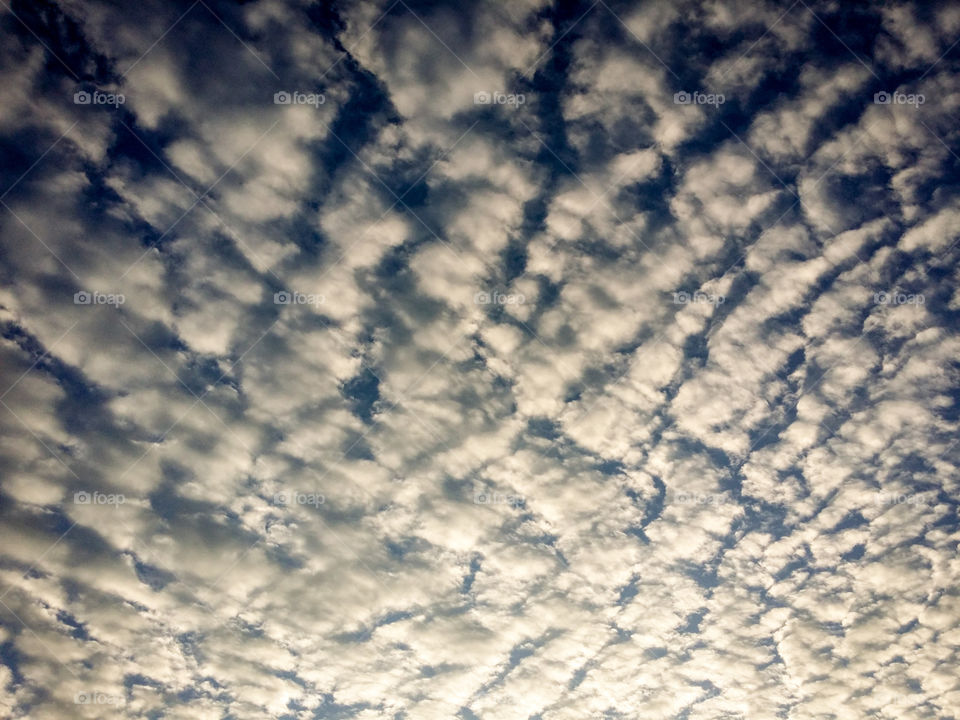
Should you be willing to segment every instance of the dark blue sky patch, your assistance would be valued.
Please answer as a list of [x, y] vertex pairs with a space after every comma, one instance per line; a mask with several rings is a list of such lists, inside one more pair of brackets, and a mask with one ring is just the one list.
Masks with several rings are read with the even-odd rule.
[[69, 635], [75, 639], [87, 641], [91, 639], [84, 624], [79, 622], [76, 618], [67, 612], [60, 610], [56, 613], [57, 619], [63, 624], [70, 628]]
[[794, 528], [787, 524], [787, 510], [783, 503], [787, 503], [787, 498], [778, 498], [776, 502], [771, 502], [766, 499], [754, 499], [744, 507], [744, 527], [746, 531], [751, 532], [769, 533], [772, 537], [778, 539], [787, 536]]
[[3, 19], [8, 35], [17, 37], [28, 47], [40, 42], [45, 51], [47, 72], [52, 76], [65, 76], [66, 80], [86, 81], [102, 84], [111, 82], [114, 77], [108, 58], [92, 50], [76, 20], [68, 14], [64, 13], [56, 3], [49, 0], [13, 0], [10, 6], [15, 17], [5, 14]]
[[561, 435], [561, 429], [558, 423], [546, 417], [533, 417], [528, 420], [527, 428], [529, 433], [535, 437], [551, 440], [557, 440]]
[[183, 175], [172, 173], [170, 169], [172, 162], [166, 155], [165, 148], [185, 130], [186, 126], [169, 121], [155, 129], [139, 126], [134, 115], [126, 113], [115, 123], [115, 133], [112, 144], [108, 150], [111, 164], [114, 168], [120, 166], [135, 179], [141, 179], [155, 175], [164, 176], [175, 182], [184, 183], [198, 194], [207, 188], [193, 187], [191, 179]]
[[539, 124], [534, 130], [543, 137], [543, 142], [537, 145], [537, 162], [549, 170], [554, 177], [569, 176], [577, 171], [579, 164], [577, 153], [567, 140], [566, 125], [560, 102], [560, 94], [567, 88], [573, 55], [572, 50], [574, 42], [582, 37], [583, 27], [576, 22], [591, 6], [579, 2], [559, 2], [548, 10], [548, 18], [553, 26], [553, 36], [549, 45], [550, 51], [541, 61], [530, 83], [522, 88], [537, 98], [536, 108]]
[[3, 327], [3, 337], [15, 342], [30, 355], [39, 359], [36, 369], [48, 372], [66, 395], [56, 403], [57, 416], [70, 432], [83, 435], [98, 433], [107, 433], [121, 439], [127, 433], [117, 425], [107, 406], [110, 395], [85, 378], [77, 369], [64, 363], [37, 340], [19, 326], [8, 324]]
[[831, 174], [824, 178], [820, 187], [838, 217], [839, 222], [830, 224], [839, 232], [856, 227], [878, 218], [893, 214], [894, 219], [900, 219], [889, 210], [893, 202], [888, 189], [891, 178], [890, 171], [878, 165], [872, 168], [863, 168], [863, 172], [857, 176]]
[[142, 562], [135, 558], [134, 561], [134, 567], [139, 580], [156, 591], [161, 590], [177, 578], [174, 574], [163, 569], [147, 563]]
[[[37, 163], [37, 158], [57, 141], [57, 135], [44, 128], [28, 126], [11, 133], [0, 136], [0, 195], [5, 195], [4, 200], [8, 205], [14, 205], [17, 198], [30, 197], [35, 189], [42, 186], [43, 182], [59, 170], [57, 160], [63, 157], [70, 141], [61, 140], [42, 162]], [[16, 220], [8, 215], [2, 222], [16, 224]]]
[[773, 579], [778, 582], [787, 578], [801, 570], [809, 569], [809, 557], [804, 557], [802, 558], [795, 558], [789, 562], [782, 568], [773, 574]]
[[[65, 517], [59, 517], [53, 529], [56, 534], [53, 539], [62, 535], [70, 528], [69, 542], [65, 541], [69, 550], [70, 561], [75, 565], [82, 566], [103, 564], [111, 564], [117, 560], [118, 553], [105, 537], [95, 530], [79, 524], [73, 525], [73, 521]], [[103, 522], [109, 522], [109, 512], [115, 512], [112, 506], [104, 506], [103, 511], [106, 516]], [[50, 512], [56, 515], [56, 510]]]
[[505, 281], [509, 282], [523, 274], [525, 270], [528, 258], [525, 245], [520, 241], [516, 239], [512, 239], [507, 245], [501, 253], [504, 276]]
[[429, 193], [429, 178], [427, 174], [431, 167], [438, 158], [431, 158], [425, 148], [420, 153], [420, 157], [401, 160], [393, 164], [386, 173], [377, 173], [384, 181], [390, 197], [384, 199], [388, 204], [399, 203], [398, 208], [408, 208], [416, 212], [427, 204]]
[[236, 546], [248, 547], [256, 541], [257, 537], [240, 523], [235, 513], [215, 504], [185, 497], [177, 492], [176, 487], [186, 476], [182, 471], [168, 466], [168, 480], [148, 496], [152, 510], [168, 524], [173, 534], [183, 537], [188, 536], [207, 547], [230, 547]]
[[482, 556], [478, 554], [471, 558], [468, 573], [464, 576], [460, 591], [464, 594], [469, 594], [471, 591], [477, 576], [482, 566]]
[[141, 673], [131, 673], [124, 675], [123, 684], [128, 693], [135, 687], [147, 687], [156, 690], [162, 690], [163, 686], [161, 682]]
[[[357, 164], [355, 156], [360, 154], [364, 145], [371, 141], [383, 123], [395, 123], [399, 120], [384, 88], [377, 78], [366, 70], [359, 69], [352, 75], [351, 96], [341, 108], [331, 127], [330, 137], [317, 149], [316, 156], [329, 182], [343, 166]], [[390, 205], [397, 199], [391, 195], [387, 201]], [[372, 182], [379, 185], [378, 181], [373, 177]]]
[[266, 554], [269, 559], [280, 566], [289, 571], [303, 570], [306, 566], [306, 561], [304, 558], [295, 556], [285, 547], [279, 546], [277, 547], [271, 547], [266, 550]]
[[402, 563], [416, 562], [416, 556], [426, 552], [430, 549], [430, 545], [421, 538], [413, 536], [408, 536], [393, 540], [388, 538], [384, 542], [388, 555], [393, 562]]
[[700, 631], [700, 626], [708, 612], [707, 608], [703, 608], [686, 616], [684, 625], [677, 629], [679, 633], [686, 634], [698, 634]]
[[373, 628], [361, 628], [360, 630], [338, 633], [332, 636], [332, 639], [339, 643], [350, 644], [357, 644], [369, 642], [372, 636]]
[[20, 671], [20, 667], [21, 657], [15, 645], [12, 641], [6, 641], [0, 644], [0, 661], [7, 667], [11, 674], [12, 683], [11, 686], [5, 689], [15, 688], [24, 682], [24, 677]]
[[666, 656], [668, 653], [668, 649], [661, 647], [652, 647], [654, 648], [649, 648], [644, 651], [644, 658], [648, 660], [656, 660]]
[[411, 291], [414, 287], [409, 271], [409, 262], [412, 248], [400, 245], [385, 253], [379, 262], [375, 270], [378, 281], [388, 289]]
[[213, 391], [218, 386], [228, 387], [239, 391], [239, 386], [235, 379], [227, 377], [220, 365], [215, 358], [208, 356], [194, 355], [189, 357], [185, 363], [177, 369], [177, 379], [185, 385], [189, 392], [199, 397]]
[[311, 4], [305, 9], [305, 13], [310, 22], [312, 27], [339, 50], [347, 53], [338, 36], [346, 30], [347, 25], [339, 13], [336, 2], [325, 0], [320, 0]]
[[[619, 197], [624, 202], [629, 202], [635, 211], [646, 213], [648, 231], [636, 239], [637, 249], [650, 246], [656, 231], [664, 228], [675, 220], [669, 206], [670, 199], [676, 192], [677, 177], [669, 160], [663, 160], [656, 176], [639, 181], [625, 187]], [[625, 217], [627, 213], [618, 212], [619, 217]]]
[[631, 578], [630, 582], [620, 588], [619, 592], [618, 605], [625, 606], [628, 604], [638, 595], [640, 587], [640, 576]]
[[368, 368], [363, 368], [360, 373], [344, 383], [341, 391], [344, 397], [351, 403], [352, 411], [366, 423], [370, 424], [373, 420], [376, 405], [380, 398], [379, 391], [380, 379]]
[[860, 543], [841, 555], [844, 562], [855, 562], [859, 560], [864, 556], [866, 549], [866, 544]]
[[189, 631], [178, 635], [174, 638], [186, 656], [191, 658], [198, 663], [205, 663], [205, 655], [202, 649], [203, 635], [194, 631]]
[[855, 57], [868, 64], [874, 53], [877, 38], [882, 29], [881, 21], [872, 3], [860, 1], [838, 5], [818, 5], [816, 9], [816, 21], [810, 25], [813, 43], [818, 51], [822, 62], [839, 61], [847, 62]]
[[351, 430], [345, 433], [345, 437], [341, 445], [341, 450], [346, 458], [357, 460], [374, 460], [375, 456], [369, 443], [365, 440], [361, 434]]

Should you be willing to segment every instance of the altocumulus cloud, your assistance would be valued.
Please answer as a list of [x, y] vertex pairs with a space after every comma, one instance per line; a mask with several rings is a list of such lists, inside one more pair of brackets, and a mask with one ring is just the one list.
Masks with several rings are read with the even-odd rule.
[[720, 2], [392, 2], [11, 0], [0, 7], [0, 355], [0, 716], [16, 718], [206, 718], [815, 720], [956, 718], [960, 702], [960, 474], [960, 289], [960, 5], [946, 3]]

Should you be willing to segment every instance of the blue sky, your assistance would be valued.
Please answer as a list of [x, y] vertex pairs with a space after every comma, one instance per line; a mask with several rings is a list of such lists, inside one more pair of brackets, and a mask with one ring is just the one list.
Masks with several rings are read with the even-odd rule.
[[960, 239], [960, 4], [806, 2], [314, 2], [283, 0], [110, 3], [82, 0], [0, 1], [0, 438], [0, 716], [15, 718], [612, 720], [955, 719], [960, 705], [959, 475]]

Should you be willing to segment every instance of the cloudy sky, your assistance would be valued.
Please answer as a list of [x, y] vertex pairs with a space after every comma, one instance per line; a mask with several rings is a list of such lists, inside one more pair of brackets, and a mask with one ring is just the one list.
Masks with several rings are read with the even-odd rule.
[[960, 3], [558, 1], [0, 0], [0, 718], [543, 720], [957, 719], [960, 715], [960, 288]]

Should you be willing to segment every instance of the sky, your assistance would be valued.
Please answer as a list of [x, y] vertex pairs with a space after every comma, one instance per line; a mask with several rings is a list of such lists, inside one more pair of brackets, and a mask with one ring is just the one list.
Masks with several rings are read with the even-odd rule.
[[511, 0], [309, 2], [305, 0], [0, 0], [0, 717], [228, 720], [838, 720], [960, 719], [960, 125], [960, 2]]

